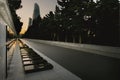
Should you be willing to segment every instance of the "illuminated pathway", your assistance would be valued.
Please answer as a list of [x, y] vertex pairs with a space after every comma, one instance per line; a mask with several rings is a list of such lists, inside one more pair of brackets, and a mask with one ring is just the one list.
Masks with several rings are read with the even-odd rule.
[[[111, 57], [99, 55], [94, 53], [94, 54], [91, 52], [86, 52], [78, 50], [65, 48], [51, 45], [43, 43], [40, 42], [42, 41], [32, 40], [22, 40], [30, 46], [35, 50], [48, 57], [59, 64], [60, 65], [62, 66], [74, 74], [78, 76], [84, 80], [120, 80], [120, 76], [119, 78], [120, 72], [120, 55], [117, 54], [118, 57], [114, 58], [116, 57]], [[99, 50], [95, 51], [96, 52], [102, 53], [104, 51], [97, 51]], [[116, 52], [120, 53], [117, 51], [116, 51]], [[106, 51], [105, 53], [107, 53]]]

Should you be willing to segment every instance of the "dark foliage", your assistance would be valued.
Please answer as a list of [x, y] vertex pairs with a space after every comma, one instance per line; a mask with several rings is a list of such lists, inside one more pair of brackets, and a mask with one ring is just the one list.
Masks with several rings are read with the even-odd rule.
[[20, 17], [16, 14], [16, 10], [22, 8], [21, 1], [22, 0], [8, 0], [8, 2], [11, 12], [12, 17], [14, 24], [17, 34], [18, 36], [19, 34], [19, 33], [21, 30], [21, 28], [23, 24], [23, 22], [20, 22]]
[[56, 9], [54, 13], [51, 11], [40, 21], [35, 21], [40, 25], [35, 25], [33, 24], [28, 30], [29, 34], [25, 34], [28, 35], [23, 37], [33, 38], [37, 38], [47, 40], [65, 41], [67, 42], [86, 43], [90, 44], [109, 45], [116, 46], [120, 46], [120, 36], [119, 17], [119, 1], [117, 0], [97, 0], [97, 2], [95, 2], [92, 0], [57, 0], [58, 6], [57, 4]]

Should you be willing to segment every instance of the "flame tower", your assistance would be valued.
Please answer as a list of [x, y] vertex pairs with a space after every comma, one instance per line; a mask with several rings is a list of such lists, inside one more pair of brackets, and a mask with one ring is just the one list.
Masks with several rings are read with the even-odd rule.
[[40, 11], [39, 6], [36, 2], [34, 5], [34, 6], [33, 19], [33, 20], [39, 17], [40, 17]]

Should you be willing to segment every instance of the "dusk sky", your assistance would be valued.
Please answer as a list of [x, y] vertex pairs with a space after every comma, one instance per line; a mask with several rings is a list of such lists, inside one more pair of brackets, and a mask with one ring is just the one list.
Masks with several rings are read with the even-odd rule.
[[45, 16], [48, 12], [49, 14], [49, 11], [54, 11], [55, 9], [56, 4], [57, 6], [57, 0], [22, 0], [22, 5], [23, 7], [21, 9], [17, 10], [18, 17], [19, 15], [21, 18], [21, 20], [23, 23], [22, 29], [21, 33], [23, 33], [27, 30], [29, 17], [31, 17], [32, 19], [34, 7], [34, 3], [37, 3], [39, 5], [40, 9], [40, 11], [41, 17]]

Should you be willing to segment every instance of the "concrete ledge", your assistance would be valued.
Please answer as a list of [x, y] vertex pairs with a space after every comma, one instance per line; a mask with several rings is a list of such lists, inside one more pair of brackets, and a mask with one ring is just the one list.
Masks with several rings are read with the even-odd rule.
[[24, 77], [24, 70], [22, 64], [22, 60], [21, 59], [19, 46], [17, 40], [16, 43], [14, 47], [16, 47], [14, 49], [13, 56], [11, 61], [10, 68], [8, 71], [8, 75], [7, 80], [25, 80]]

